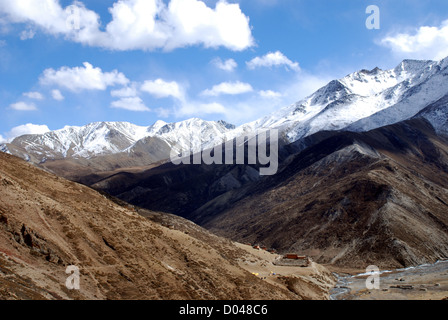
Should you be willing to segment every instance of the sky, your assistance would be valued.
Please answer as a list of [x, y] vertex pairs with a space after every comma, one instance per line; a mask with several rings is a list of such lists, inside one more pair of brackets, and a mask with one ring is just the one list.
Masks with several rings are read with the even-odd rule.
[[152, 125], [158, 120], [173, 122], [194, 118], [225, 121], [237, 125], [256, 120], [280, 108], [299, 101], [330, 81], [361, 69], [391, 69], [405, 59], [441, 60], [448, 55], [448, 2], [443, 0], [162, 0], [0, 0], [0, 143], [23, 134], [41, 133], [69, 126], [81, 126], [98, 121], [125, 121], [144, 126]]

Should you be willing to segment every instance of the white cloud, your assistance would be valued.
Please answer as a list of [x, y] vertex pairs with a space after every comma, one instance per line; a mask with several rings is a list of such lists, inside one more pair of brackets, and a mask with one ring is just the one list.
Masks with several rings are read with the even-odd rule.
[[[216, 98], [218, 103], [225, 107], [222, 111], [223, 119], [231, 123], [238, 125], [254, 121], [255, 119], [259, 119], [264, 115], [268, 115], [279, 110], [283, 107], [288, 106], [303, 99], [340, 75], [336, 74], [311, 74], [303, 70], [299, 73], [291, 73], [287, 81], [280, 83], [275, 87], [270, 90], [266, 90], [265, 94], [276, 96], [278, 92], [281, 96], [273, 98], [267, 98], [262, 96], [258, 90], [255, 94], [250, 94], [239, 97], [237, 102], [224, 96]], [[194, 114], [189, 115], [194, 117]]]
[[213, 114], [226, 114], [227, 112], [226, 108], [222, 104], [215, 102], [209, 103], [191, 102], [183, 103], [179, 110], [177, 110], [176, 115], [181, 116], [193, 116], [191, 115], [197, 116]]
[[252, 46], [254, 42], [252, 36], [248, 17], [243, 14], [238, 3], [228, 3], [224, 0], [218, 1], [214, 9], [207, 6], [203, 1], [193, 0], [170, 0], [167, 11], [163, 13], [167, 16], [166, 22], [161, 27], [173, 29], [171, 33], [167, 38], [165, 49], [171, 49], [193, 45], [201, 44], [206, 47], [216, 48], [222, 46], [236, 51], [240, 51]]
[[178, 83], [174, 81], [170, 82], [165, 81], [161, 79], [158, 79], [154, 81], [146, 81], [141, 85], [141, 90], [150, 94], [158, 98], [162, 98], [173, 97], [180, 100], [184, 99], [183, 91], [181, 87]]
[[144, 112], [151, 111], [143, 102], [141, 98], [137, 97], [124, 97], [119, 100], [112, 102], [111, 107], [114, 108], [122, 109], [132, 111], [140, 112]]
[[221, 58], [216, 58], [211, 61], [211, 62], [213, 65], [219, 69], [230, 72], [234, 71], [237, 67], [238, 65], [234, 59], [230, 59], [223, 61], [222, 62]]
[[430, 59], [439, 60], [448, 56], [448, 20], [445, 20], [440, 27], [423, 26], [410, 33], [399, 33], [385, 37], [379, 43], [390, 48], [396, 55], [405, 56], [408, 58], [421, 59]]
[[260, 92], [259, 90], [259, 95], [264, 98], [268, 98], [270, 99], [283, 97], [281, 93], [270, 90], [261, 90]]
[[50, 69], [45, 70], [39, 80], [41, 84], [48, 85], [56, 85], [67, 89], [76, 92], [83, 90], [106, 90], [107, 86], [121, 85], [125, 85], [129, 83], [129, 81], [125, 76], [125, 75], [115, 70], [111, 72], [104, 72], [99, 68], [94, 68], [89, 62], [83, 63], [84, 67], [77, 67], [71, 68], [67, 67], [63, 67], [58, 70]]
[[211, 89], [204, 90], [201, 94], [201, 95], [208, 96], [218, 96], [223, 94], [230, 95], [236, 95], [251, 92], [254, 90], [250, 84], [244, 83], [238, 81], [236, 82], [224, 82], [218, 85], [216, 85]]
[[[172, 107], [156, 109], [153, 109], [159, 117], [165, 117], [171, 116], [180, 118], [185, 117], [199, 117], [212, 115], [216, 115], [229, 122], [238, 125], [259, 119], [262, 115], [267, 115], [302, 99], [311, 94], [326, 84], [331, 80], [337, 77], [337, 74], [310, 74], [303, 70], [299, 73], [291, 73], [289, 79], [271, 90], [263, 90], [244, 95], [238, 97], [237, 101], [232, 97], [218, 92], [236, 92], [236, 90], [227, 90], [230, 86], [214, 86], [216, 95], [212, 101], [207, 101], [213, 96], [201, 96], [194, 100], [190, 100], [187, 96], [184, 100], [175, 102]], [[209, 89], [210, 93], [214, 89]]]
[[4, 139], [2, 135], [0, 135], [0, 143], [6, 143], [7, 141], [5, 138]]
[[37, 92], [26, 92], [28, 93], [23, 93], [23, 95], [31, 99], [38, 100], [43, 100], [44, 98], [44, 97], [41, 93]]
[[123, 88], [111, 91], [111, 96], [114, 97], [136, 97], [138, 94], [137, 89], [133, 86], [129, 87], [129, 86]]
[[261, 57], [257, 57], [246, 63], [249, 69], [254, 69], [260, 67], [273, 67], [284, 66], [294, 71], [300, 71], [300, 67], [298, 62], [294, 62], [287, 58], [284, 54], [279, 51], [271, 52]]
[[55, 100], [59, 101], [63, 101], [65, 98], [60, 91], [61, 90], [55, 89], [51, 91], [52, 98]]
[[33, 111], [37, 110], [37, 109], [34, 103], [18, 102], [17, 103], [11, 104], [10, 107], [11, 109], [19, 111]]
[[61, 33], [66, 30], [66, 15], [64, 15], [64, 11], [59, 4], [59, 0], [45, 0], [41, 1], [29, 0], [19, 0], [15, 1], [0, 1], [0, 11], [6, 14], [6, 18], [9, 22], [18, 23], [27, 23], [31, 22], [43, 28], [50, 33]]
[[[17, 137], [24, 136], [22, 135], [39, 134], [43, 134], [51, 131], [50, 130], [47, 125], [37, 125], [29, 123], [28, 124], [22, 125], [12, 128], [9, 132], [5, 134], [4, 142], [10, 142]], [[0, 135], [0, 139], [1, 141], [1, 137]]]
[[35, 34], [35, 31], [31, 29], [27, 29], [29, 30], [25, 30], [21, 32], [20, 37], [21, 40], [28, 40], [34, 38]]
[[165, 108], [158, 108], [154, 111], [156, 112], [158, 117], [161, 118], [167, 118], [171, 115], [173, 114], [172, 110]]
[[[54, 35], [65, 35], [69, 40], [92, 46], [97, 46], [117, 50], [153, 50], [157, 49], [172, 50], [177, 48], [195, 45], [216, 48], [221, 46], [238, 51], [246, 49], [254, 44], [248, 17], [241, 10], [238, 3], [229, 3], [225, 0], [219, 0], [214, 8], [208, 7], [203, 0], [171, 0], [167, 6], [163, 0], [122, 0], [115, 2], [109, 11], [112, 16], [110, 23], [105, 26], [101, 26], [100, 17], [95, 11], [88, 10], [80, 0], [75, 2], [76, 10], [62, 8], [58, 0], [15, 0], [15, 1], [0, 1], [0, 13], [4, 13], [9, 23], [22, 23], [33, 24], [45, 32]], [[80, 28], [72, 28], [78, 24]]]

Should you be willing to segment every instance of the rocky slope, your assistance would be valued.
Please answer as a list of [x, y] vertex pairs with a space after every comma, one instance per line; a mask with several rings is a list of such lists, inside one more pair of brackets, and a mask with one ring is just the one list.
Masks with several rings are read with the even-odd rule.
[[[300, 299], [310, 294], [304, 289], [300, 295], [288, 290], [285, 280], [280, 279], [274, 284], [266, 283], [245, 270], [241, 260], [258, 260], [254, 256], [236, 246], [231, 242], [213, 235], [201, 228], [180, 218], [147, 211], [143, 212], [147, 218], [140, 215], [129, 205], [115, 201], [86, 187], [49, 174], [15, 157], [0, 152], [0, 299]], [[65, 272], [68, 265], [78, 266], [81, 274], [79, 291], [66, 289], [65, 283], [68, 276]], [[319, 267], [307, 272], [326, 281], [320, 281], [322, 298], [327, 297], [326, 293], [333, 280], [328, 272]], [[298, 281], [309, 282], [305, 277], [298, 275]]]
[[262, 242], [282, 250], [295, 250], [310, 254], [320, 262], [361, 267], [371, 264], [390, 267], [408, 266], [431, 262], [448, 257], [448, 154], [447, 141], [436, 135], [429, 123], [418, 120], [414, 120], [374, 130], [364, 134], [340, 133], [324, 140], [294, 156], [281, 174], [236, 192], [230, 192], [205, 205], [192, 214], [196, 221], [218, 233], [235, 238]]
[[[321, 132], [309, 137], [307, 143], [312, 146], [303, 149], [300, 144], [283, 147], [284, 158], [278, 175], [251, 180], [247, 178], [253, 168], [249, 166], [222, 166], [218, 168], [207, 166], [187, 166], [173, 167], [166, 165], [135, 176], [127, 175], [126, 179], [116, 176], [104, 180], [94, 186], [138, 205], [181, 215], [219, 234], [240, 241], [264, 244], [285, 252], [297, 251], [312, 255], [318, 262], [361, 267], [366, 267], [369, 263], [389, 267], [409, 266], [437, 260], [448, 256], [448, 143], [446, 138], [437, 134], [429, 122], [420, 118], [377, 129], [364, 133], [340, 132]], [[219, 191], [217, 186], [228, 186]]]

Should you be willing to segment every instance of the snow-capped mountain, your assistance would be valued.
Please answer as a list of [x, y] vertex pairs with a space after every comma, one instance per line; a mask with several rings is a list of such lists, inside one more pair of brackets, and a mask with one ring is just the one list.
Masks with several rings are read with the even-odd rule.
[[68, 126], [62, 129], [43, 134], [27, 135], [16, 138], [9, 144], [0, 145], [1, 150], [21, 157], [26, 160], [40, 163], [49, 159], [82, 158], [88, 159], [97, 156], [108, 155], [126, 152], [132, 152], [134, 147], [138, 146], [138, 142], [145, 141], [149, 138], [158, 138], [176, 151], [189, 150], [198, 151], [205, 148], [211, 147], [221, 142], [221, 138], [235, 127], [223, 121], [213, 122], [195, 118], [180, 122], [169, 124], [159, 120], [153, 126], [144, 127], [125, 122], [102, 122], [92, 123], [82, 127]]
[[223, 121], [212, 122], [214, 121], [205, 121], [197, 118], [193, 118], [185, 121], [169, 124], [162, 121], [157, 122], [147, 130], [149, 137], [158, 137], [164, 141], [177, 152], [180, 152], [188, 150], [196, 152], [209, 148], [227, 141], [227, 135], [232, 138], [231, 134], [236, 127]]
[[365, 131], [411, 118], [427, 106], [440, 99], [448, 93], [448, 58], [438, 62], [428, 61], [405, 60], [392, 70], [383, 70], [376, 68], [370, 71], [362, 70], [351, 74], [341, 79], [332, 81], [327, 85], [303, 100], [282, 109], [251, 124], [257, 128], [279, 128], [284, 131], [290, 142], [293, 142], [322, 130], [336, 130]]
[[[366, 131], [412, 118], [416, 116], [423, 117], [430, 121], [438, 132], [447, 134], [448, 58], [440, 61], [405, 60], [392, 70], [373, 69], [354, 72], [341, 79], [332, 81], [308, 97], [294, 104], [281, 109], [263, 118], [236, 128], [223, 121], [206, 121], [195, 118], [175, 123], [167, 123], [159, 120], [152, 126], [139, 126], [125, 122], [99, 122], [80, 127], [69, 127], [39, 135], [28, 135], [16, 138], [9, 144], [0, 144], [0, 151], [7, 152], [37, 163], [52, 159], [78, 158], [87, 159], [98, 156], [124, 153], [143, 152], [149, 144], [153, 148], [160, 148], [159, 142], [163, 143], [163, 155], [168, 153], [165, 148], [179, 153], [186, 150], [197, 152], [225, 142], [239, 136], [269, 128], [278, 128], [289, 142], [294, 142], [319, 131], [332, 130]], [[151, 138], [158, 138], [157, 143], [150, 143]]]

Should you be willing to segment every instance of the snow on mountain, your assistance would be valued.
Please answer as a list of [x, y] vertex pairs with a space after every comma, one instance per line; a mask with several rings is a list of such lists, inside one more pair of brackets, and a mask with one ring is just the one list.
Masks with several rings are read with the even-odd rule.
[[366, 70], [358, 71], [338, 80], [334, 80], [305, 99], [252, 123], [255, 128], [278, 128], [284, 131], [290, 142], [293, 142], [322, 130], [342, 130], [365, 131], [404, 120], [410, 118], [429, 104], [439, 99], [448, 92], [448, 78], [446, 70], [448, 65], [447, 59], [438, 62], [428, 61], [405, 60], [395, 68], [390, 70], [383, 70], [376, 68], [370, 71]]
[[418, 113], [414, 118], [424, 118], [429, 121], [438, 133], [448, 135], [448, 94], [443, 97], [435, 102], [431, 104]]
[[68, 126], [62, 129], [43, 134], [22, 136], [15, 139], [8, 145], [2, 145], [3, 150], [12, 150], [16, 155], [29, 160], [31, 155], [40, 162], [48, 159], [77, 158], [90, 158], [95, 156], [113, 154], [124, 152], [131, 152], [138, 141], [147, 138], [155, 137], [164, 141], [177, 151], [188, 150], [198, 151], [218, 144], [225, 133], [231, 131], [234, 127], [222, 121], [218, 122], [206, 121], [197, 118], [170, 124], [163, 121], [158, 121], [153, 125], [148, 127], [140, 126], [125, 122], [97, 122], [82, 127]]
[[0, 145], [0, 151], [8, 152], [33, 161], [43, 161], [47, 159], [76, 158], [89, 158], [100, 155], [114, 154], [124, 152], [132, 153], [146, 143], [148, 138], [158, 138], [167, 144], [173, 150], [179, 153], [188, 150], [195, 152], [223, 143], [236, 137], [253, 133], [263, 129], [276, 128], [282, 131], [282, 135], [292, 142], [323, 130], [338, 130], [365, 131], [412, 118], [417, 114], [429, 120], [439, 132], [448, 133], [446, 126], [447, 122], [448, 70], [448, 58], [440, 61], [427, 61], [405, 60], [392, 70], [373, 69], [354, 72], [341, 79], [332, 81], [308, 97], [258, 120], [236, 127], [223, 121], [206, 121], [196, 118], [174, 123], [158, 121], [152, 126], [139, 126], [125, 122], [99, 122], [80, 127], [69, 127], [39, 135], [28, 135], [16, 138], [12, 143]]
[[413, 70], [408, 73], [409, 77], [401, 83], [403, 87], [398, 102], [387, 108], [385, 108], [367, 118], [357, 121], [347, 128], [348, 130], [359, 131], [365, 131], [391, 124], [410, 118], [432, 103], [440, 99], [448, 93], [448, 66], [447, 59], [437, 62], [428, 61], [426, 64], [422, 65], [415, 61], [406, 60], [396, 69], [403, 70]]
[[19, 147], [35, 155], [42, 155], [48, 158], [55, 158], [78, 157], [87, 158], [95, 155], [116, 153], [122, 151], [129, 146], [145, 136], [146, 128], [137, 126], [130, 123], [122, 122], [113, 123], [111, 122], [97, 122], [82, 127], [68, 126], [62, 129], [42, 134], [21, 136], [12, 141], [11, 145]]
[[223, 121], [214, 122], [212, 121], [205, 121], [197, 118], [193, 118], [185, 121], [167, 124], [162, 121], [158, 121], [154, 126], [148, 128], [148, 134], [152, 137], [157, 137], [168, 143], [168, 145], [177, 152], [188, 151], [198, 152], [204, 149], [211, 148], [216, 145], [220, 144], [227, 141], [226, 134], [231, 132], [235, 127]]
[[0, 144], [0, 152], [11, 154], [6, 144]]

